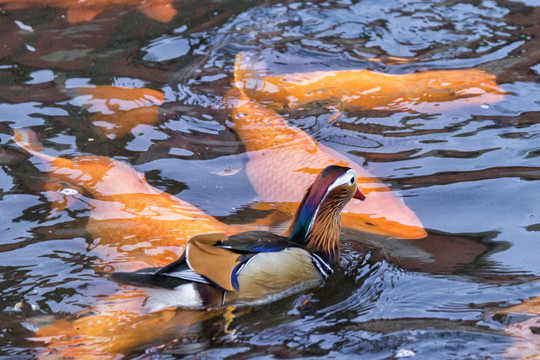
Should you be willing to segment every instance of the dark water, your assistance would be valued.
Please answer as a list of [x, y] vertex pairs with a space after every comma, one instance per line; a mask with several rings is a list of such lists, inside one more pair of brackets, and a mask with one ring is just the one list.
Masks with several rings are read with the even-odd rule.
[[[534, 315], [491, 315], [540, 294], [540, 260], [539, 252], [540, 210], [538, 183], [540, 176], [540, 4], [535, 1], [307, 1], [174, 1], [177, 14], [170, 22], [156, 22], [131, 5], [107, 8], [92, 20], [73, 24], [66, 22], [66, 9], [47, 7], [13, 9], [1, 4], [0, 31], [0, 220], [1, 358], [34, 359], [40, 347], [24, 324], [49, 315], [62, 316], [89, 308], [116, 287], [94, 271], [95, 255], [87, 248], [92, 239], [84, 229], [89, 213], [72, 209], [50, 219], [43, 174], [11, 140], [13, 128], [30, 127], [43, 136], [48, 155], [104, 155], [130, 163], [156, 187], [180, 197], [225, 222], [235, 222], [256, 198], [244, 171], [247, 157], [220, 103], [230, 85], [235, 55], [243, 50], [260, 52], [274, 73], [343, 69], [365, 69], [401, 74], [430, 69], [481, 69], [497, 76], [497, 83], [509, 94], [499, 103], [463, 106], [448, 112], [413, 113], [364, 111], [347, 111], [328, 124], [333, 114], [323, 106], [285, 114], [288, 120], [322, 143], [356, 160], [391, 187], [421, 219], [430, 237], [417, 241], [390, 240], [383, 246], [379, 241], [360, 238], [354, 231], [343, 230], [340, 263], [336, 274], [322, 286], [268, 305], [238, 310], [226, 331], [222, 317], [200, 322], [188, 334], [135, 348], [126, 356], [140, 359], [205, 358], [336, 358], [501, 359], [520, 341], [503, 330]], [[65, 88], [90, 84], [151, 88], [165, 93], [157, 126], [142, 125], [124, 138], [112, 139], [100, 138], [90, 120], [91, 112], [65, 93]], [[540, 355], [538, 335], [529, 339], [532, 351], [511, 356]]]

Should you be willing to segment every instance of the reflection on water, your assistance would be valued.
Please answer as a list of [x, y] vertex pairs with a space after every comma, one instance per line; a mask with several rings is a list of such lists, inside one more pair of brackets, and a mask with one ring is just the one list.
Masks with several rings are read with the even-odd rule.
[[[540, 120], [538, 32], [540, 7], [531, 1], [441, 1], [437, 2], [389, 1], [242, 2], [234, 1], [120, 1], [114, 6], [83, 7], [79, 2], [38, 0], [20, 2], [0, 0], [1, 18], [0, 77], [0, 231], [2, 338], [1, 357], [28, 359], [47, 354], [118, 356], [249, 358], [257, 357], [422, 358], [518, 358], [540, 354], [536, 316], [540, 269], [537, 255], [540, 206], [533, 195], [537, 193]], [[433, 71], [461, 71], [465, 74], [489, 74], [488, 85], [463, 94], [458, 88], [449, 102], [427, 107], [425, 99], [411, 90], [389, 107], [341, 106], [335, 93], [308, 101], [300, 98], [259, 99], [273, 114], [318, 146], [360, 165], [390, 190], [427, 230], [427, 237], [408, 240], [346, 228], [341, 233], [341, 256], [336, 273], [321, 286], [260, 307], [225, 309], [213, 313], [173, 310], [148, 315], [139, 310], [144, 295], [111, 282], [100, 272], [111, 266], [149, 266], [152, 261], [173, 259], [182, 246], [158, 231], [140, 242], [130, 236], [137, 224], [107, 225], [111, 203], [133, 209], [135, 199], [101, 198], [79, 184], [67, 188], [78, 193], [57, 192], [67, 186], [36, 156], [31, 157], [11, 141], [15, 128], [30, 128], [37, 133], [45, 154], [71, 161], [100, 156], [119, 172], [111, 178], [113, 186], [130, 187], [128, 172], [156, 203], [143, 198], [139, 210], [160, 208], [171, 217], [170, 204], [190, 204], [231, 232], [250, 225], [282, 233], [290, 217], [268, 193], [268, 178], [260, 170], [253, 172], [253, 149], [223, 102], [233, 85], [235, 58], [241, 52], [257, 53], [264, 61], [264, 71], [248, 89], [254, 97], [262, 79], [278, 88], [288, 81], [270, 82], [277, 75], [298, 83], [298, 75], [365, 70], [378, 74], [407, 75]], [[496, 99], [464, 96], [490, 90], [507, 92]], [[294, 182], [281, 174], [282, 188]], [[54, 335], [72, 335], [51, 341]]]

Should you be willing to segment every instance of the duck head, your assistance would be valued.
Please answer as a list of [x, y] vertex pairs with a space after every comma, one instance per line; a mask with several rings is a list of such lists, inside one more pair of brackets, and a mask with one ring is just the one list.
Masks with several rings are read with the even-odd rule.
[[365, 196], [357, 189], [357, 173], [350, 168], [333, 165], [324, 169], [317, 177], [311, 187], [308, 188], [291, 223], [289, 240], [301, 244], [310, 251], [319, 254], [331, 265], [335, 263], [338, 253], [341, 218], [341, 212], [347, 202], [353, 198], [364, 200]]

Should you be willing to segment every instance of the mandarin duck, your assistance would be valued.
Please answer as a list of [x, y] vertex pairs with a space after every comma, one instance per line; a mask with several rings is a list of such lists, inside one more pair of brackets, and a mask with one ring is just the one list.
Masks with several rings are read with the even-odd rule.
[[261, 231], [250, 231], [230, 236], [223, 233], [211, 233], [195, 235], [189, 239], [183, 257], [163, 267], [142, 269], [135, 272], [118, 272], [110, 274], [111, 278], [120, 283], [147, 288], [148, 296], [146, 307], [148, 311], [157, 311], [168, 307], [211, 308], [234, 304], [253, 304], [269, 302], [317, 285], [331, 274], [338, 255], [341, 210], [352, 197], [364, 201], [365, 197], [357, 188], [357, 173], [351, 168], [332, 165], [321, 171], [307, 191], [297, 210], [289, 229], [290, 236], [285, 237]]

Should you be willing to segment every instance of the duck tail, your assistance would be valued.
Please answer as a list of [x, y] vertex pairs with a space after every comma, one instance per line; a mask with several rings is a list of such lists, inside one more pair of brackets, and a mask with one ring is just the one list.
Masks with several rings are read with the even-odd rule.
[[120, 284], [149, 288], [156, 288], [173, 289], [178, 286], [189, 282], [175, 277], [155, 275], [154, 273], [158, 268], [147, 268], [134, 272], [116, 272], [105, 274], [108, 278]]

